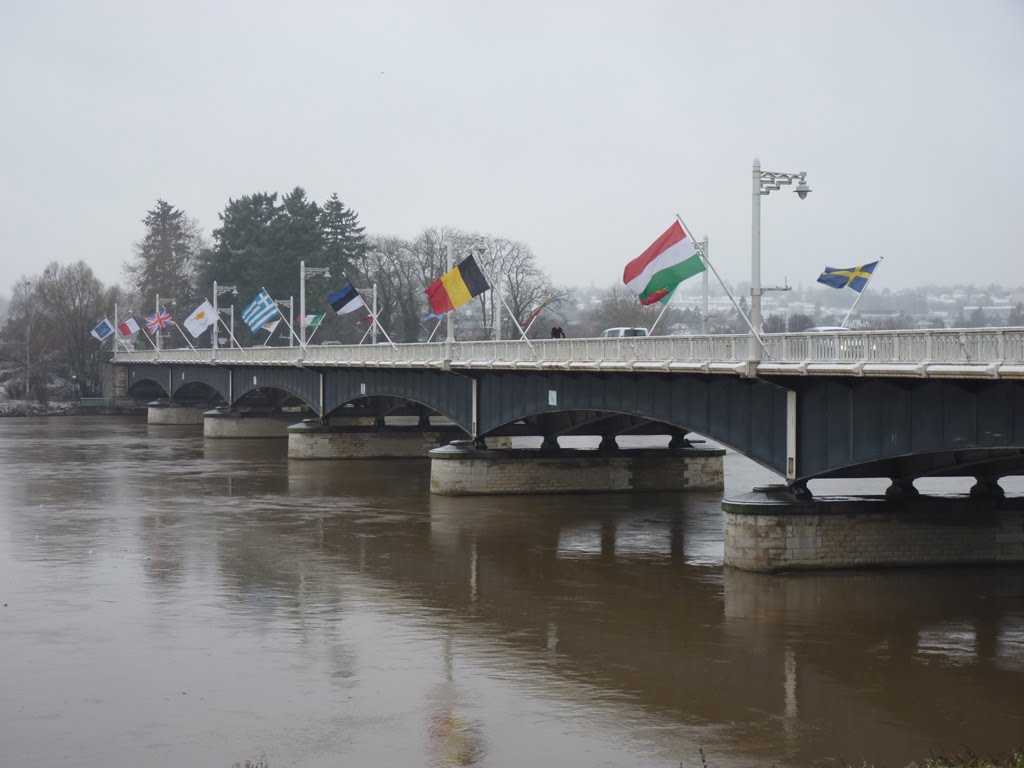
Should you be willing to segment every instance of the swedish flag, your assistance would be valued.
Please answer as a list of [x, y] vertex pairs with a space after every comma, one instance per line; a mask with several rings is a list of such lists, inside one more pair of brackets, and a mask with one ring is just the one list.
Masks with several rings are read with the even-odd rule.
[[817, 282], [839, 289], [848, 287], [859, 293], [862, 292], [879, 261], [877, 261], [867, 264], [850, 268], [838, 268], [826, 267], [818, 278]]

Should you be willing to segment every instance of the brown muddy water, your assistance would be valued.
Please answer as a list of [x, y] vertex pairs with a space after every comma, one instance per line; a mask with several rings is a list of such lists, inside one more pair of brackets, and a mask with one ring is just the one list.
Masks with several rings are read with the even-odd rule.
[[[290, 766], [700, 766], [702, 749], [711, 767], [860, 764], [899, 765], [941, 750], [1003, 751], [1024, 743], [1024, 567], [942, 568], [763, 576], [723, 568], [720, 494], [442, 498], [429, 495], [427, 461], [289, 462], [284, 441], [204, 441], [197, 427], [153, 427], [129, 418], [0, 419], [0, 766], [220, 767], [264, 757], [271, 768]], [[732, 453], [726, 461], [728, 491], [743, 492], [773, 476]], [[885, 483], [856, 480], [835, 489], [877, 493]], [[968, 481], [948, 481], [923, 488], [965, 491]]]

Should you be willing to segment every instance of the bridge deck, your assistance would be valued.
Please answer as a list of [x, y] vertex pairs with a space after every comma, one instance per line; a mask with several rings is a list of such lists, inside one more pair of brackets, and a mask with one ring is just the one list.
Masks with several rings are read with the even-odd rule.
[[[557, 370], [562, 371], [648, 371], [747, 375], [748, 335], [715, 336], [548, 340], [536, 341], [480, 341], [424, 344], [330, 345], [228, 349], [166, 349], [158, 351], [118, 351], [113, 362], [127, 364], [149, 363], [277, 366]], [[993, 329], [829, 333], [765, 335], [765, 355], [756, 367], [757, 375], [896, 376], [935, 378], [999, 378], [1024, 379], [1024, 329]]]

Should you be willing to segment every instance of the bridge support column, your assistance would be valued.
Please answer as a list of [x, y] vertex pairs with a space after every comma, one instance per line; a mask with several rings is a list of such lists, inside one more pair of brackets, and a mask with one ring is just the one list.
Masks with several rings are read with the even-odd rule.
[[203, 412], [209, 408], [209, 405], [184, 404], [171, 401], [156, 401], [148, 404], [147, 409], [147, 424], [154, 425], [197, 426], [203, 424]]
[[288, 427], [288, 456], [292, 459], [364, 459], [395, 458], [427, 458], [430, 450], [453, 440], [464, 438], [465, 432], [456, 426], [401, 426], [325, 425], [314, 422], [302, 422]]
[[620, 449], [612, 453], [593, 450], [498, 449], [478, 450], [470, 440], [460, 440], [431, 451], [431, 492], [440, 495], [475, 495], [714, 490], [723, 489], [723, 458], [725, 451], [721, 449]]
[[721, 503], [725, 514], [725, 564], [744, 570], [766, 572], [874, 567], [1024, 562], [1024, 498], [972, 498], [968, 496], [843, 497], [798, 501], [784, 488], [768, 487]]
[[302, 418], [302, 414], [277, 411], [272, 412], [256, 411], [222, 410], [210, 410], [205, 413], [203, 422], [205, 438], [216, 439], [260, 438], [284, 438], [288, 436], [288, 428]]

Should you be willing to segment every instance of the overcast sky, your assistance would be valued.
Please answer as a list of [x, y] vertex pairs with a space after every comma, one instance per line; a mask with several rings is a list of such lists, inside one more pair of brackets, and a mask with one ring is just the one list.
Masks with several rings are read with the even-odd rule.
[[812, 283], [824, 265], [850, 266], [885, 256], [875, 284], [893, 289], [931, 282], [1024, 283], [1021, 237], [1024, 203], [1024, 8], [1022, 0], [888, 0], [873, 2], [430, 2], [0, 2], [0, 292], [49, 261], [85, 259], [105, 282], [118, 281], [146, 210], [161, 196], [197, 219], [208, 234], [229, 197], [303, 186], [316, 201], [335, 193], [358, 212], [368, 232], [413, 237], [426, 226], [451, 226], [525, 240], [557, 282], [609, 286], [679, 212], [698, 236], [710, 236], [712, 260], [729, 281], [750, 280], [751, 159], [759, 157], [765, 170], [807, 173], [813, 193], [803, 202], [786, 189], [762, 199], [762, 270], [764, 283]]

